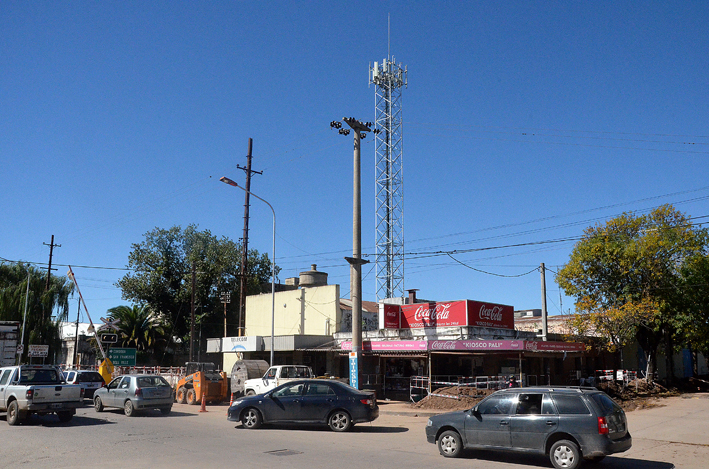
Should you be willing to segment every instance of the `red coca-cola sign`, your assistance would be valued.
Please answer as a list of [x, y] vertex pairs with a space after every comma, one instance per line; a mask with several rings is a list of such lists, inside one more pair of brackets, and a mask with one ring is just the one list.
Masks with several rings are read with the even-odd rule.
[[510, 329], [514, 329], [514, 308], [511, 306], [467, 300], [468, 320], [468, 325], [476, 327], [488, 327]]
[[396, 329], [400, 328], [400, 306], [391, 304], [384, 304], [384, 328], [392, 328]]
[[466, 309], [465, 301], [453, 301], [455, 302], [423, 303], [419, 303], [401, 306], [401, 328], [443, 327], [456, 326], [466, 326]]

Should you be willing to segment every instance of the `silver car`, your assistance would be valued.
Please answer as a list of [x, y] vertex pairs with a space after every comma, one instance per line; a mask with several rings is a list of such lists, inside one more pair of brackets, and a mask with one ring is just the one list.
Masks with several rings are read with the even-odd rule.
[[458, 457], [464, 449], [489, 449], [534, 452], [548, 455], [553, 466], [557, 469], [576, 469], [583, 460], [599, 461], [607, 455], [627, 451], [633, 445], [624, 411], [605, 393], [590, 387], [551, 387], [514, 388], [502, 390], [492, 394], [468, 411], [454, 412], [434, 416], [429, 419], [426, 429], [427, 441], [438, 445], [439, 452], [446, 457]]
[[124, 375], [114, 379], [106, 386], [95, 391], [93, 400], [95, 410], [100, 413], [106, 408], [122, 408], [126, 416], [133, 416], [138, 411], [150, 409], [159, 409], [164, 416], [170, 413], [174, 399], [172, 388], [164, 378], [158, 375]]

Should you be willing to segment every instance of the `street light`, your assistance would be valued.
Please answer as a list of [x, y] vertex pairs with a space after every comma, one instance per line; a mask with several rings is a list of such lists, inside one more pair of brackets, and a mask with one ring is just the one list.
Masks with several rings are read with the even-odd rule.
[[[274, 344], [275, 310], [275, 278], [276, 280], [275, 247], [276, 221], [275, 211], [269, 202], [250, 191], [240, 186], [232, 180], [226, 177], [221, 177], [220, 181], [232, 186], [236, 187], [250, 194], [268, 205], [272, 212], [273, 216], [273, 227], [272, 266], [272, 299], [271, 330], [270, 362], [272, 367], [274, 363]], [[244, 295], [245, 291], [240, 293]], [[246, 274], [243, 271], [242, 275]]]

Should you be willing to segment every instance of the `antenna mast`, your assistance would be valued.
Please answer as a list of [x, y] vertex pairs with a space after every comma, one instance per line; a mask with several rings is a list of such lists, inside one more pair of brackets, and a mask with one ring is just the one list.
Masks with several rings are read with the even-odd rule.
[[404, 242], [403, 219], [403, 169], [402, 165], [403, 147], [401, 96], [402, 87], [407, 86], [407, 69], [397, 62], [389, 55], [381, 64], [375, 62], [369, 71], [369, 83], [375, 85], [375, 163], [376, 183], [375, 187], [376, 207], [376, 262], [377, 300], [399, 297], [404, 297]]

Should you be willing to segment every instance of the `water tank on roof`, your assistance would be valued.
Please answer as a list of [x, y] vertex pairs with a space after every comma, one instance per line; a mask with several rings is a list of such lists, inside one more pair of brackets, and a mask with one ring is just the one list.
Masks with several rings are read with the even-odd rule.
[[301, 272], [299, 276], [300, 280], [299, 283], [301, 287], [310, 287], [323, 286], [327, 285], [327, 273], [317, 271], [316, 264], [311, 264], [311, 271]]

